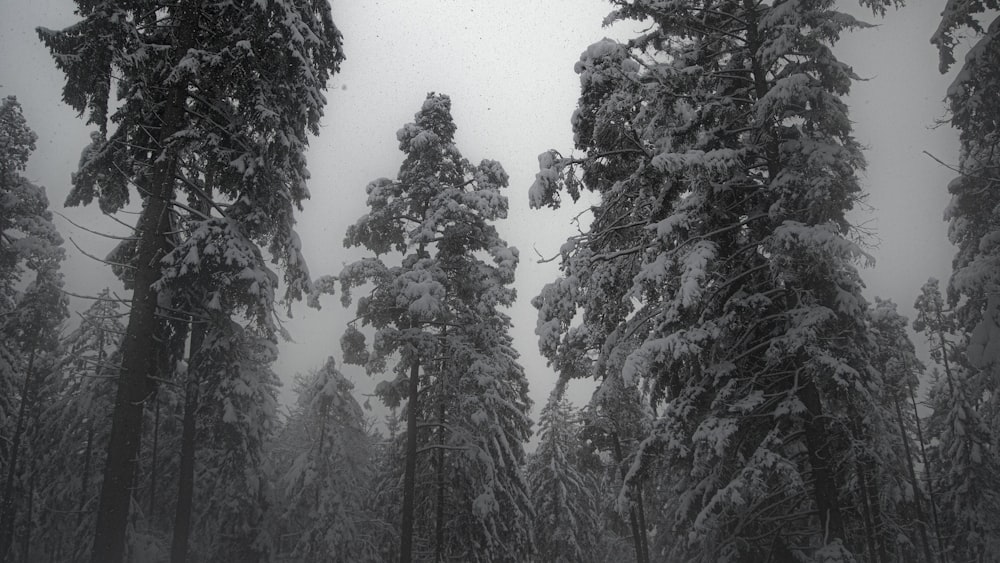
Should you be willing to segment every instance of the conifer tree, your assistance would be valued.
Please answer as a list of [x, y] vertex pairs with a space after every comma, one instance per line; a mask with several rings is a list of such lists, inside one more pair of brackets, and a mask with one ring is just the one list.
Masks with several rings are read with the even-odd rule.
[[63, 354], [54, 384], [54, 395], [43, 417], [40, 440], [48, 446], [48, 452], [41, 463], [42, 479], [41, 496], [50, 510], [43, 512], [41, 520], [44, 531], [41, 551], [54, 559], [84, 560], [90, 550], [90, 541], [100, 484], [104, 447], [108, 440], [115, 388], [115, 371], [120, 360], [119, 350], [125, 327], [120, 302], [105, 288], [87, 310], [80, 314], [80, 325], [64, 338], [61, 346]]
[[[382, 372], [391, 358], [398, 358], [393, 381], [380, 383], [377, 391], [391, 407], [406, 401], [405, 462], [399, 558], [406, 563], [418, 557], [417, 546], [443, 556], [485, 561], [518, 560], [530, 551], [530, 502], [520, 470], [524, 460], [523, 445], [529, 434], [527, 383], [511, 344], [509, 317], [499, 310], [514, 302], [513, 278], [519, 254], [499, 237], [493, 222], [507, 215], [507, 199], [499, 193], [508, 180], [500, 164], [486, 159], [474, 167], [455, 148], [450, 98], [431, 93], [411, 123], [396, 133], [405, 157], [396, 180], [378, 179], [367, 185], [369, 213], [348, 229], [345, 246], [362, 246], [376, 254], [346, 266], [340, 276], [343, 304], [350, 304], [352, 288], [372, 286], [357, 302], [358, 319], [376, 330], [371, 352], [365, 348], [363, 333], [351, 327], [342, 341], [346, 362], [364, 364], [369, 372]], [[414, 518], [417, 495], [431, 492], [415, 488], [418, 464], [429, 467], [432, 452], [442, 453], [436, 457], [438, 476], [434, 503], [443, 508], [448, 495], [442, 484], [459, 488], [455, 503], [422, 521], [453, 519], [458, 526], [439, 525], [415, 538]], [[463, 552], [445, 555], [449, 545]], [[382, 255], [400, 255], [388, 264]], [[447, 530], [453, 537], [445, 537], [436, 530]]]
[[[339, 32], [333, 24], [328, 3], [303, 0], [275, 0], [246, 4], [221, 1], [181, 2], [99, 0], [77, 3], [81, 21], [63, 30], [37, 30], [67, 78], [63, 99], [98, 127], [76, 173], [68, 204], [88, 204], [96, 197], [105, 212], [115, 212], [127, 203], [133, 185], [144, 202], [134, 242], [122, 249], [135, 269], [131, 272], [132, 307], [122, 354], [121, 370], [92, 558], [95, 562], [121, 561], [125, 554], [125, 537], [144, 403], [150, 390], [146, 379], [159, 346], [156, 335], [161, 259], [173, 250], [169, 235], [174, 229], [173, 210], [186, 205], [174, 196], [179, 192], [218, 210], [216, 218], [204, 217], [207, 233], [222, 231], [237, 234], [215, 241], [197, 237], [179, 258], [194, 263], [213, 252], [228, 256], [227, 241], [245, 239], [264, 246], [284, 269], [288, 300], [300, 297], [310, 284], [293, 225], [293, 212], [308, 195], [304, 153], [309, 133], [316, 134], [325, 100], [321, 92], [342, 58]], [[258, 251], [255, 262], [247, 265], [247, 278], [262, 278], [270, 274]], [[212, 177], [208, 192], [199, 186], [198, 178]], [[117, 78], [117, 100], [112, 98], [111, 77]], [[208, 252], [191, 253], [192, 246]], [[254, 293], [263, 300], [269, 292]]]
[[277, 440], [283, 455], [278, 468], [282, 502], [279, 506], [286, 529], [297, 537], [292, 554], [304, 561], [375, 561], [379, 559], [378, 546], [375, 537], [378, 531], [369, 524], [372, 520], [369, 493], [373, 450], [370, 436], [366, 433], [363, 409], [351, 394], [354, 385], [336, 367], [333, 358], [329, 358], [324, 366], [309, 376], [298, 381], [298, 400]]
[[932, 360], [942, 368], [944, 377], [937, 380], [931, 394], [932, 413], [928, 425], [929, 445], [928, 449], [929, 467], [941, 514], [941, 530], [946, 556], [957, 561], [979, 561], [1000, 549], [1000, 537], [994, 525], [1000, 515], [1000, 463], [996, 455], [996, 436], [981, 415], [984, 396], [976, 381], [977, 370], [970, 366], [962, 352], [967, 341], [959, 326], [959, 317], [954, 310], [947, 307], [938, 287], [938, 281], [932, 278], [925, 283], [914, 305], [917, 313], [913, 326], [916, 331], [925, 333]]
[[598, 486], [593, 475], [582, 469], [576, 455], [581, 445], [581, 426], [577, 415], [568, 401], [554, 393], [540, 415], [539, 444], [528, 465], [528, 479], [535, 512], [533, 529], [538, 556], [544, 561], [559, 562], [574, 562], [597, 561], [601, 522], [597, 496]]
[[[866, 497], [860, 475], [876, 475], [891, 459], [866, 460], [893, 420], [878, 399], [882, 376], [868, 361], [872, 348], [856, 265], [868, 258], [854, 242], [846, 214], [861, 194], [856, 173], [865, 164], [842, 101], [855, 74], [830, 51], [842, 31], [865, 24], [837, 11], [829, 0], [798, 2], [618, 2], [610, 20], [649, 21], [651, 28], [625, 45], [607, 39], [588, 48], [577, 65], [582, 93], [573, 121], [578, 158], [551, 151], [539, 157], [540, 171], [530, 193], [532, 206], [558, 205], [561, 189], [575, 198], [583, 188], [599, 195], [591, 229], [562, 248], [563, 275], [538, 298], [540, 349], [561, 368], [605, 362], [625, 384], [639, 384], [660, 414], [634, 461], [628, 481], [641, 482], [661, 462], [671, 469], [661, 486], [679, 492], [668, 508], [676, 542], [651, 558], [703, 561], [787, 559], [845, 561], [866, 551], [869, 537], [857, 501]], [[862, 2], [880, 13], [889, 2]]]
[[[14, 527], [25, 498], [29, 508], [36, 492], [34, 473], [35, 460], [31, 441], [38, 433], [37, 422], [39, 412], [44, 409], [42, 389], [57, 364], [59, 329], [68, 315], [66, 296], [62, 293], [63, 279], [60, 268], [64, 255], [61, 238], [53, 224], [44, 188], [34, 184], [22, 175], [38, 138], [27, 124], [16, 97], [8, 96], [0, 102], [0, 393], [0, 429], [7, 444], [0, 459], [0, 561], [9, 555], [14, 537]], [[32, 514], [28, 509], [27, 535], [33, 533]]]

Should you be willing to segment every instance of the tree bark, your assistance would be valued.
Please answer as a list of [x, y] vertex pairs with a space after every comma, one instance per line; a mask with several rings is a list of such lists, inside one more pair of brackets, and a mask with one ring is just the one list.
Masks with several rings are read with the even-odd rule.
[[153, 519], [156, 513], [156, 502], [158, 462], [158, 439], [159, 429], [160, 407], [158, 399], [158, 393], [154, 390], [152, 398], [154, 405], [154, 416], [153, 439], [151, 456], [150, 477], [149, 505], [148, 509], [150, 518]]
[[[119, 563], [124, 559], [129, 511], [138, 459], [143, 407], [147, 386], [147, 378], [157, 347], [163, 345], [156, 341], [157, 292], [152, 286], [161, 276], [160, 260], [167, 249], [166, 233], [169, 227], [169, 208], [174, 192], [174, 179], [177, 162], [176, 151], [166, 146], [173, 135], [181, 130], [184, 122], [187, 93], [186, 83], [178, 83], [171, 88], [163, 115], [158, 145], [166, 152], [154, 160], [145, 203], [137, 228], [139, 238], [135, 263], [133, 296], [128, 325], [122, 345], [122, 362], [119, 377], [91, 559], [92, 563]], [[175, 49], [178, 61], [193, 44], [198, 15], [193, 0], [183, 0], [173, 14], [181, 16]]]
[[414, 360], [410, 370], [408, 394], [407, 419], [406, 458], [405, 459], [403, 501], [401, 520], [400, 553], [400, 563], [411, 563], [412, 559], [413, 522], [417, 444], [417, 423], [419, 376], [420, 361]]
[[181, 454], [178, 481], [178, 493], [171, 549], [171, 563], [182, 563], [186, 561], [191, 527], [191, 517], [193, 504], [196, 426], [196, 414], [199, 403], [199, 375], [204, 361], [202, 349], [207, 329], [202, 323], [192, 328], [189, 357], [189, 366], [185, 388], [185, 401], [182, 428]]
[[838, 488], [829, 466], [832, 455], [829, 446], [830, 436], [821, 418], [822, 413], [818, 390], [810, 380], [802, 389], [800, 397], [805, 405], [808, 415], [805, 425], [805, 438], [808, 458], [813, 479], [813, 495], [819, 515], [824, 545], [836, 539], [844, 540], [844, 526], [838, 498]]

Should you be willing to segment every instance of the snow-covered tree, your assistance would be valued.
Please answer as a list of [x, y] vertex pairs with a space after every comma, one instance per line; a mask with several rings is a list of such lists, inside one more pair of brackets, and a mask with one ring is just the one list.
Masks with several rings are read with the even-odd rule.
[[354, 385], [336, 367], [332, 357], [319, 370], [297, 382], [298, 399], [275, 442], [274, 448], [281, 458], [277, 467], [281, 514], [283, 529], [297, 537], [291, 556], [303, 561], [376, 561], [380, 559], [376, 540], [379, 530], [372, 525], [370, 492], [373, 445], [366, 428], [362, 407], [351, 394]]
[[40, 440], [48, 448], [39, 467], [43, 475], [40, 495], [49, 509], [42, 514], [43, 533], [40, 551], [56, 559], [84, 560], [90, 550], [90, 531], [94, 523], [97, 495], [100, 489], [101, 467], [110, 429], [120, 344], [124, 333], [123, 314], [120, 301], [104, 289], [88, 309], [80, 314], [80, 325], [63, 339], [61, 360], [53, 397], [43, 415]]
[[[161, 277], [160, 259], [174, 250], [177, 260], [195, 264], [205, 255], [192, 253], [192, 248], [227, 256], [231, 248], [198, 238], [182, 248], [171, 247], [172, 210], [186, 205], [174, 197], [178, 191], [212, 206], [220, 214], [209, 225], [239, 231], [238, 237], [265, 246], [285, 271], [287, 298], [298, 298], [310, 283], [293, 225], [293, 211], [307, 197], [305, 155], [308, 133], [317, 134], [325, 99], [321, 92], [342, 58], [339, 33], [332, 21], [328, 3], [305, 0], [268, 0], [263, 2], [123, 0], [79, 1], [76, 9], [82, 20], [62, 30], [37, 30], [67, 78], [63, 99], [99, 128], [83, 155], [68, 204], [90, 203], [96, 196], [103, 210], [114, 213], [129, 200], [129, 185], [136, 186], [144, 204], [137, 226], [137, 238], [124, 251], [132, 257], [132, 307], [122, 353], [122, 366], [94, 545], [94, 561], [119, 561], [123, 558], [132, 484], [151, 354], [158, 346], [155, 331], [159, 291], [153, 286]], [[270, 273], [263, 260], [246, 267], [246, 278], [263, 277]], [[214, 196], [199, 187], [199, 178], [210, 178]], [[115, 99], [111, 91], [112, 75], [117, 86]], [[264, 301], [267, 291], [256, 294]]]
[[995, 525], [1000, 515], [1000, 460], [997, 456], [995, 434], [982, 416], [983, 402], [988, 397], [977, 384], [979, 372], [970, 365], [962, 351], [969, 335], [961, 333], [957, 312], [947, 307], [934, 278], [925, 283], [914, 305], [917, 313], [913, 326], [916, 331], [925, 333], [932, 360], [941, 367], [944, 377], [938, 378], [931, 393], [932, 413], [928, 422], [929, 448], [929, 468], [941, 517], [941, 529], [946, 556], [957, 561], [978, 561], [1000, 550], [1000, 536]]
[[[406, 440], [400, 554], [401, 562], [418, 557], [413, 530], [417, 494], [437, 498], [430, 503], [442, 508], [450, 496], [445, 488], [456, 487], [455, 500], [423, 521], [434, 522], [433, 532], [422, 533], [418, 543], [439, 557], [459, 557], [465, 560], [517, 560], [530, 550], [529, 516], [530, 503], [520, 470], [523, 463], [523, 445], [529, 434], [527, 383], [511, 344], [509, 317], [500, 310], [514, 302], [513, 278], [519, 254], [499, 237], [493, 222], [507, 215], [507, 199], [499, 193], [507, 185], [507, 175], [498, 163], [486, 159], [475, 167], [463, 158], [454, 144], [454, 128], [449, 97], [431, 93], [416, 116], [396, 134], [405, 157], [396, 180], [378, 179], [367, 185], [369, 213], [348, 229], [345, 246], [363, 246], [376, 255], [347, 265], [339, 276], [345, 305], [352, 301], [351, 289], [369, 286], [369, 292], [357, 301], [358, 318], [376, 331], [371, 352], [365, 348], [363, 333], [352, 327], [342, 340], [346, 362], [366, 365], [368, 372], [382, 372], [390, 359], [396, 360], [396, 380], [380, 384], [377, 391], [390, 406], [406, 401]], [[436, 490], [415, 489], [418, 463], [433, 467]], [[398, 255], [389, 263], [382, 255]], [[456, 526], [444, 525], [454, 519]]]
[[[865, 165], [842, 100], [855, 74], [830, 49], [843, 31], [865, 25], [836, 9], [830, 0], [794, 2], [640, 2], [618, 2], [610, 20], [648, 21], [649, 30], [625, 44], [605, 39], [587, 49], [578, 65], [582, 93], [573, 121], [578, 157], [548, 151], [539, 157], [540, 171], [530, 193], [532, 206], [558, 205], [562, 189], [575, 198], [583, 188], [599, 196], [590, 230], [562, 247], [563, 275], [538, 297], [540, 347], [561, 372], [611, 373], [627, 385], [638, 385], [660, 415], [636, 455], [628, 481], [635, 482], [656, 474], [676, 496], [666, 509], [675, 542], [651, 558], [692, 561], [779, 559], [849, 560], [868, 550], [863, 515], [855, 502], [864, 496], [860, 468], [894, 420], [878, 399], [882, 376], [867, 358], [872, 349], [856, 265], [868, 258], [853, 240], [846, 214], [862, 193], [855, 173]], [[881, 12], [889, 2], [862, 2]], [[891, 460], [875, 457], [876, 469]], [[670, 474], [652, 469], [661, 462]]]
[[42, 388], [57, 364], [59, 329], [68, 315], [66, 297], [62, 292], [63, 278], [59, 269], [64, 255], [61, 238], [53, 225], [44, 188], [35, 185], [22, 175], [35, 146], [36, 136], [27, 124], [16, 97], [8, 96], [0, 102], [0, 396], [0, 431], [6, 444], [0, 457], [2, 481], [0, 492], [0, 560], [8, 556], [14, 536], [14, 528], [21, 509], [27, 507], [26, 533], [30, 535], [34, 528], [31, 508], [37, 482], [33, 476], [37, 461], [32, 442], [37, 435], [39, 412], [44, 409]]
[[528, 479], [535, 510], [533, 530], [538, 556], [542, 561], [561, 562], [598, 561], [598, 545], [601, 534], [601, 517], [597, 498], [598, 486], [593, 475], [580, 466], [576, 453], [581, 450], [581, 426], [577, 414], [566, 399], [553, 394], [540, 415], [539, 444], [528, 465]]
[[[958, 63], [957, 47], [969, 37], [972, 46], [961, 60], [959, 71], [947, 91], [950, 124], [959, 131], [960, 148], [959, 175], [947, 186], [952, 198], [945, 215], [949, 222], [949, 238], [957, 248], [948, 289], [948, 314], [933, 314], [946, 308], [927, 286], [921, 298], [926, 302], [929, 317], [924, 325], [929, 340], [939, 340], [937, 361], [945, 371], [933, 392], [932, 435], [941, 441], [935, 454], [942, 465], [933, 468], [940, 473], [941, 510], [950, 530], [947, 542], [959, 557], [988, 557], [996, 552], [1000, 535], [995, 526], [998, 505], [995, 492], [998, 466], [996, 439], [1000, 430], [1000, 405], [997, 382], [1000, 366], [1000, 250], [998, 246], [998, 186], [1000, 182], [1000, 128], [1000, 104], [995, 93], [1000, 86], [1000, 18], [997, 14], [1000, 4], [993, 0], [949, 0], [944, 6], [941, 22], [931, 40], [939, 49], [941, 72], [946, 72]], [[936, 322], [940, 317], [951, 324], [946, 327]]]
[[[940, 25], [931, 40], [939, 48], [941, 72], [946, 72], [956, 64], [956, 48], [968, 37], [973, 45], [962, 59], [958, 73], [947, 91], [950, 124], [959, 131], [960, 146], [959, 175], [947, 186], [952, 198], [945, 215], [949, 222], [949, 239], [958, 248], [948, 291], [949, 300], [955, 308], [961, 330], [970, 333], [967, 355], [971, 365], [986, 379], [995, 380], [1000, 346], [1000, 249], [997, 243], [998, 223], [997, 218], [999, 198], [996, 187], [1000, 182], [1000, 155], [997, 150], [1000, 139], [1000, 104], [995, 93], [1000, 86], [1000, 16], [996, 15], [1000, 6], [995, 0], [947, 0]], [[991, 419], [990, 423], [996, 431], [997, 423]]]

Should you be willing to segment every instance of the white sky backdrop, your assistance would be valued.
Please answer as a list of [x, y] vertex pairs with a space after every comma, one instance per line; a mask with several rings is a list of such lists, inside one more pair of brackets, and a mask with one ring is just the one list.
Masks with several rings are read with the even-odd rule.
[[[641, 27], [634, 23], [603, 30], [601, 22], [611, 7], [602, 0], [334, 0], [334, 18], [344, 35], [347, 59], [331, 83], [321, 136], [313, 139], [309, 155], [312, 197], [300, 217], [299, 230], [313, 277], [333, 273], [362, 254], [342, 249], [343, 232], [365, 211], [365, 184], [379, 177], [394, 178], [402, 159], [394, 133], [413, 118], [428, 91], [451, 95], [459, 149], [473, 163], [487, 157], [501, 162], [510, 176], [510, 218], [500, 226], [501, 234], [522, 252], [517, 285], [520, 300], [512, 311], [515, 341], [530, 380], [536, 417], [556, 378], [537, 352], [531, 299], [557, 272], [556, 263], [538, 264], [536, 251], [549, 258], [575, 229], [570, 220], [580, 209], [557, 212], [527, 208], [527, 191], [537, 170], [537, 154], [553, 147], [565, 153], [573, 147], [570, 120], [580, 88], [573, 66], [588, 45], [606, 36], [629, 37]], [[912, 0], [907, 8], [891, 11], [878, 27], [845, 35], [835, 52], [868, 81], [856, 83], [849, 100], [857, 138], [868, 147], [869, 168], [863, 179], [872, 209], [854, 213], [854, 220], [876, 230], [875, 267], [864, 271], [869, 296], [892, 297], [907, 316], [922, 283], [931, 275], [947, 281], [952, 253], [941, 214], [949, 199], [946, 186], [954, 174], [921, 153], [926, 150], [950, 164], [957, 161], [957, 136], [948, 127], [933, 127], [945, 114], [943, 98], [950, 79], [937, 73], [937, 53], [928, 40], [938, 23], [939, 2]], [[81, 150], [88, 141], [88, 129], [61, 100], [63, 78], [32, 30], [37, 26], [60, 28], [76, 21], [70, 0], [0, 0], [0, 96], [16, 94], [39, 141], [26, 175], [46, 187], [54, 210], [93, 230], [123, 234], [123, 229], [93, 208], [62, 208]], [[283, 344], [277, 370], [286, 382], [282, 399], [291, 400], [291, 375], [320, 366], [328, 355], [340, 357], [339, 338], [353, 314], [340, 306], [338, 297], [326, 297], [321, 312], [296, 304], [287, 327], [296, 342]], [[68, 238], [93, 255], [104, 257], [113, 243], [56, 218], [70, 257], [65, 266], [68, 291], [92, 295], [107, 285], [118, 287], [108, 267], [79, 253]], [[364, 394], [376, 383], [352, 366], [342, 366]], [[840, 0], [843, 8], [868, 21], [875, 21], [852, 1]], [[583, 385], [572, 394], [581, 405], [589, 393]], [[73, 298], [74, 309], [85, 309], [90, 302]]]

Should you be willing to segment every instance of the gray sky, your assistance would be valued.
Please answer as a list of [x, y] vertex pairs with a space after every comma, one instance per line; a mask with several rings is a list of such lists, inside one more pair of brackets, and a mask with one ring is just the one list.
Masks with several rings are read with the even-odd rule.
[[[606, 36], [629, 37], [639, 26], [600, 27], [609, 7], [603, 0], [513, 0], [506, 2], [470, 0], [334, 0], [334, 19], [344, 34], [347, 59], [326, 95], [329, 101], [320, 138], [313, 138], [309, 155], [312, 197], [300, 217], [299, 230], [313, 277], [338, 272], [342, 264], [361, 256], [341, 249], [345, 228], [365, 212], [364, 187], [376, 177], [394, 177], [401, 161], [394, 132], [413, 117], [428, 91], [451, 95], [459, 148], [473, 163], [487, 157], [501, 162], [510, 176], [511, 217], [499, 228], [509, 243], [520, 248], [519, 302], [511, 312], [515, 325], [515, 342], [531, 382], [536, 415], [556, 379], [538, 354], [534, 335], [535, 313], [529, 302], [557, 272], [555, 263], [538, 265], [536, 251], [551, 257], [575, 227], [569, 222], [578, 210], [528, 210], [526, 194], [537, 170], [537, 154], [552, 147], [567, 153], [573, 147], [570, 121], [580, 87], [572, 66], [588, 45]], [[912, 319], [912, 304], [922, 283], [931, 275], [946, 281], [952, 254], [941, 213], [949, 200], [946, 187], [953, 174], [921, 153], [926, 150], [950, 164], [957, 161], [957, 138], [951, 129], [932, 127], [944, 114], [943, 98], [950, 78], [938, 75], [936, 53], [928, 40], [936, 27], [939, 9], [934, 2], [911, 1], [911, 6], [889, 13], [879, 27], [846, 35], [835, 51], [868, 81], [856, 83], [849, 101], [858, 139], [868, 147], [869, 168], [863, 179], [872, 209], [853, 214], [855, 220], [877, 230], [876, 266], [863, 272], [871, 296], [892, 297]], [[60, 99], [63, 78], [33, 32], [35, 26], [59, 28], [75, 21], [70, 0], [3, 0], [0, 9], [0, 96], [16, 94], [39, 141], [26, 175], [46, 187], [54, 209], [92, 230], [121, 233], [122, 229], [93, 208], [61, 208], [89, 130]], [[293, 373], [320, 366], [328, 355], [340, 356], [339, 337], [353, 313], [328, 296], [320, 312], [298, 304], [286, 325], [296, 342], [283, 344], [277, 370], [289, 382]], [[115, 283], [107, 267], [79, 253], [67, 239], [67, 286], [70, 291], [88, 295]], [[93, 255], [104, 256], [113, 244], [57, 218], [59, 230]], [[375, 383], [355, 368], [343, 370], [367, 393]], [[852, 2], [841, 2], [847, 10], [872, 20]], [[574, 398], [578, 404], [586, 400], [587, 389], [578, 388]], [[85, 308], [89, 303], [74, 298], [74, 307]], [[282, 396], [291, 397], [288, 384]]]

